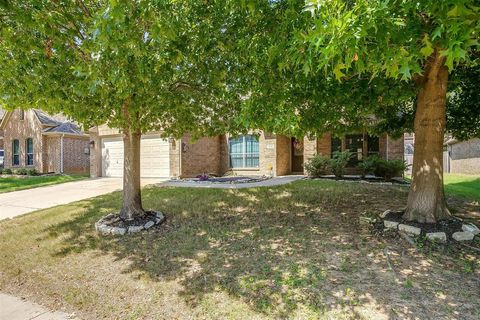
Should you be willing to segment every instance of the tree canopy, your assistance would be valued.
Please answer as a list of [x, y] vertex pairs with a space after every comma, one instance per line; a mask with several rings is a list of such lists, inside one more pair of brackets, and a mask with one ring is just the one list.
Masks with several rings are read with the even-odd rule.
[[[106, 124], [115, 128], [122, 128], [126, 125], [144, 132], [162, 128], [166, 134], [180, 136], [187, 131], [199, 135], [226, 131], [227, 120], [235, 113], [230, 103], [237, 98], [224, 89], [225, 79], [228, 75], [219, 44], [229, 35], [220, 31], [222, 22], [215, 19], [215, 12], [203, 4], [195, 1], [53, 1], [31, 0], [19, 2], [8, 2], [1, 7], [1, 34], [0, 57], [2, 64], [0, 87], [2, 94], [1, 101], [7, 108], [24, 107], [39, 107], [47, 111], [62, 112], [87, 125]], [[121, 110], [128, 103], [128, 118]]]

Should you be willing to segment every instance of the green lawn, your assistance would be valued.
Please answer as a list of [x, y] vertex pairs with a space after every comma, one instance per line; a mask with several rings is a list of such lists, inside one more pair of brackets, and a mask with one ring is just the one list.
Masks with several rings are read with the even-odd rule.
[[445, 190], [447, 194], [471, 199], [480, 201], [480, 175], [466, 175], [448, 174], [444, 174], [444, 180]]
[[[376, 236], [364, 217], [373, 217], [389, 208], [400, 208], [405, 205], [408, 188], [401, 186], [375, 185], [329, 181], [305, 180], [282, 186], [234, 190], [152, 187], [144, 190], [143, 199], [146, 208], [162, 210], [168, 218], [163, 225], [143, 233], [120, 237], [103, 237], [96, 234], [92, 225], [102, 216], [120, 209], [120, 192], [36, 212], [0, 223], [0, 291], [27, 298], [51, 308], [74, 312], [80, 319], [398, 319], [415, 318], [446, 319], [452, 318], [475, 319], [480, 318], [480, 257], [473, 251], [414, 249], [400, 239]], [[389, 260], [395, 271], [389, 268], [384, 249], [388, 248]]]
[[82, 175], [54, 175], [52, 176], [46, 176], [6, 177], [0, 177], [0, 193], [10, 192], [15, 191], [28, 189], [67, 182], [80, 180], [88, 178], [88, 176]]

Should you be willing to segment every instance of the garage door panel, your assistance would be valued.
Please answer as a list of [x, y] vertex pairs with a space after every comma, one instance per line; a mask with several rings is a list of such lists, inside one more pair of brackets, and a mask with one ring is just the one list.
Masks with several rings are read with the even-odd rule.
[[[169, 152], [169, 145], [168, 140], [155, 136], [143, 136], [141, 142], [141, 177], [170, 177]], [[123, 176], [123, 155], [124, 151], [123, 146], [123, 139], [120, 137], [115, 137], [113, 138], [104, 138], [102, 141], [102, 161], [103, 159], [102, 172], [103, 176], [110, 177], [119, 177]]]

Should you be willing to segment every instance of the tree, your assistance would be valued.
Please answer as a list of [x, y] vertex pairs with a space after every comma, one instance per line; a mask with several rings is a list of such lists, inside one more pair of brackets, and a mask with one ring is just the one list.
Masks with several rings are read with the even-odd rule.
[[449, 73], [461, 66], [467, 67], [476, 64], [475, 55], [479, 48], [478, 38], [480, 29], [480, 8], [477, 1], [470, 0], [382, 1], [362, 0], [354, 1], [332, 0], [308, 0], [305, 9], [310, 14], [314, 24], [299, 32], [291, 52], [296, 63], [304, 68], [327, 70], [341, 81], [366, 75], [372, 80], [389, 81], [388, 78], [396, 80], [400, 87], [404, 82], [414, 84], [417, 90], [414, 123], [415, 141], [414, 160], [411, 186], [404, 218], [421, 222], [433, 223], [451, 217], [446, 205], [443, 187], [443, 160], [442, 156], [446, 117], [447, 88], [449, 81]]
[[62, 0], [57, 1], [27, 0], [19, 2], [2, 1], [0, 8], [0, 92], [0, 102], [7, 108], [38, 107], [51, 112], [62, 112], [88, 127], [92, 125], [105, 124], [113, 128], [119, 128], [123, 134], [124, 146], [123, 203], [120, 215], [122, 219], [130, 220], [145, 213], [142, 206], [140, 184], [140, 149], [141, 133], [161, 129], [164, 135], [178, 137], [189, 131], [194, 137], [221, 133], [228, 130], [228, 119], [233, 117], [236, 109], [227, 103], [235, 100], [224, 86], [228, 74], [217, 44], [222, 42], [221, 21], [215, 21], [215, 11], [208, 5], [195, 1], [162, 1], [146, 0], [124, 1]]

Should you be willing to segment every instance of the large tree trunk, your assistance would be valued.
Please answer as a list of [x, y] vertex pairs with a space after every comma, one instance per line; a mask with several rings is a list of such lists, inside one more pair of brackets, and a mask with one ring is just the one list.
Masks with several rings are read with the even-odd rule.
[[131, 220], [138, 216], [145, 214], [145, 212], [142, 207], [141, 196], [140, 171], [140, 155], [141, 133], [138, 131], [133, 131], [129, 129], [124, 129], [124, 164], [123, 187], [123, 205], [120, 213], [120, 217], [125, 220]]
[[445, 58], [436, 50], [428, 60], [422, 77], [417, 80], [419, 87], [414, 125], [415, 138], [412, 177], [412, 183], [409, 192], [407, 206], [404, 218], [410, 221], [416, 221], [424, 223], [434, 223], [452, 217], [446, 205], [443, 186], [443, 151], [444, 133], [446, 118], [446, 97], [448, 78], [448, 69], [444, 66]]

